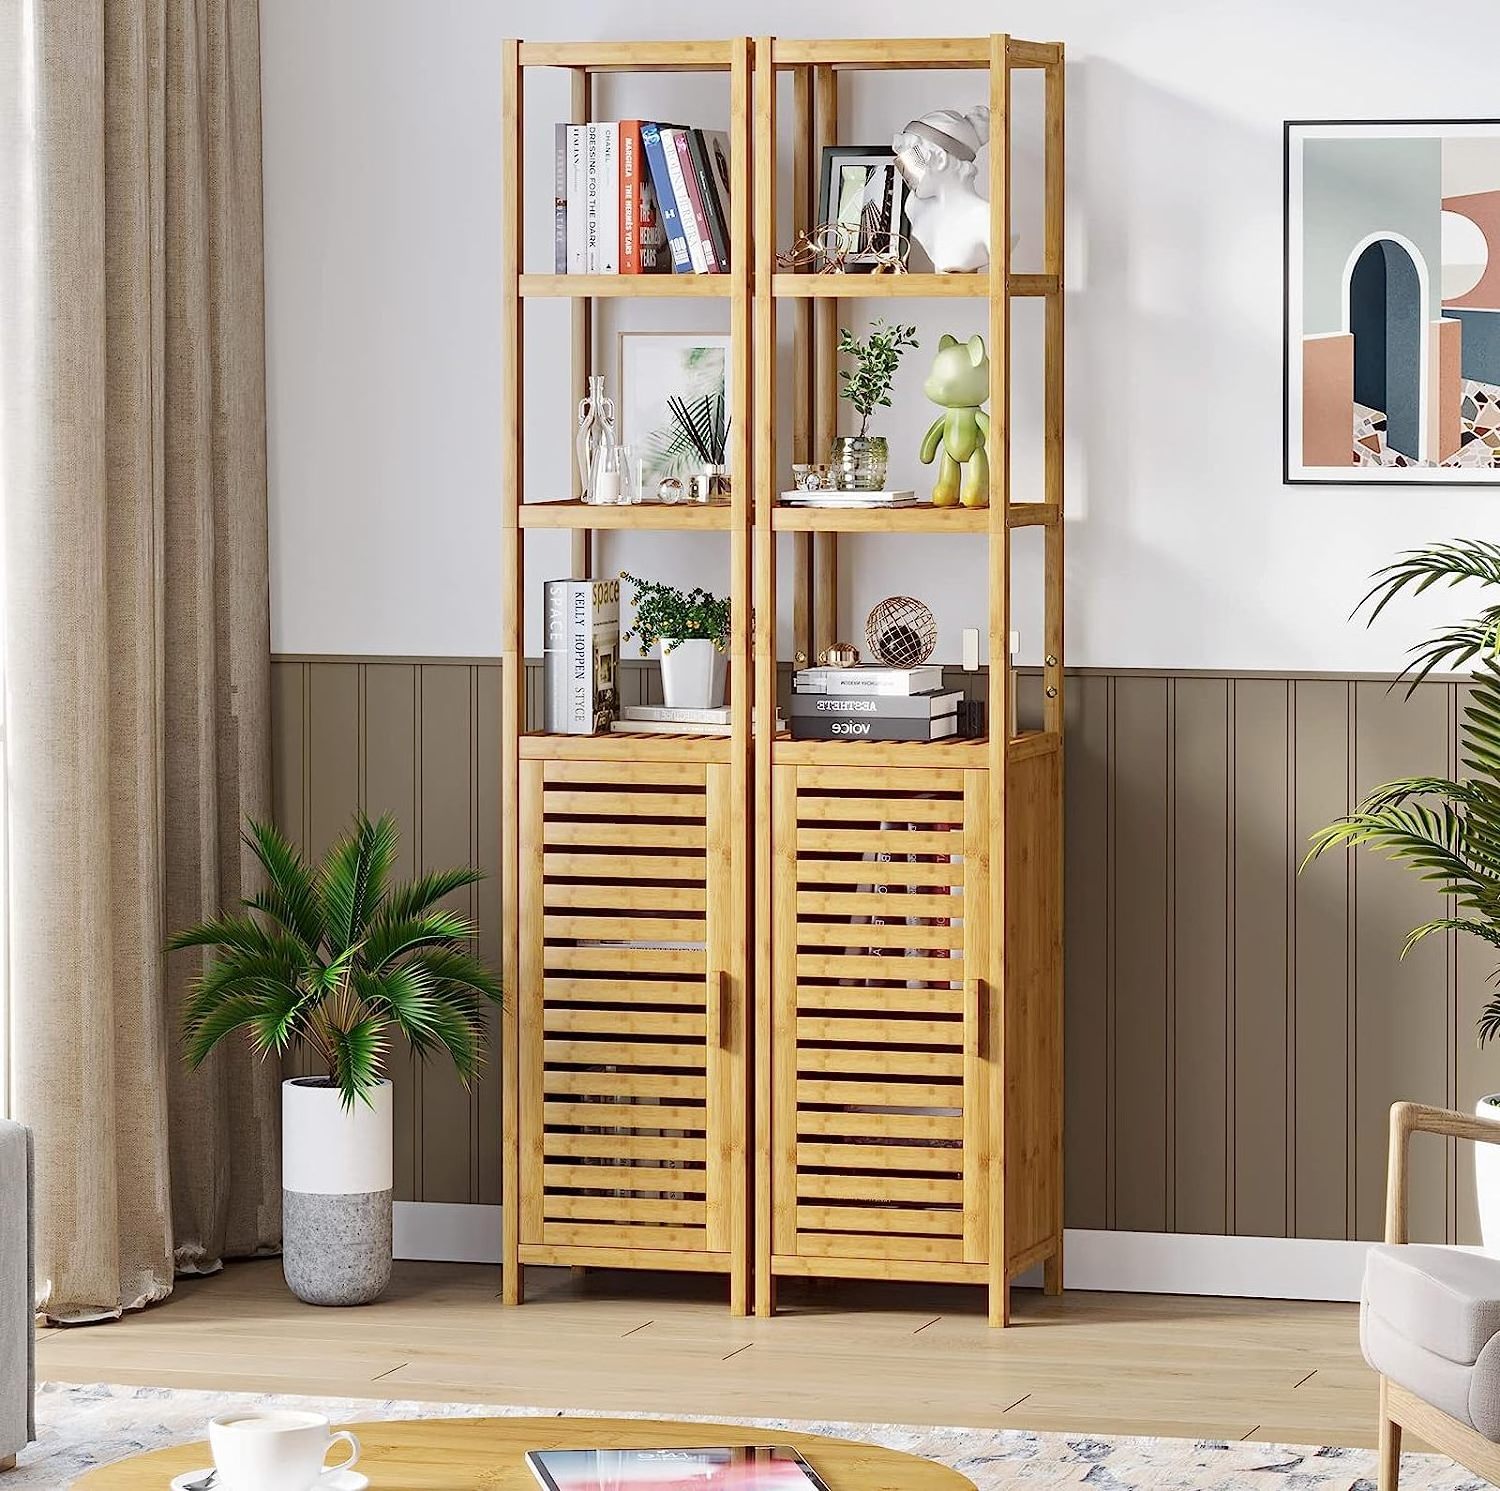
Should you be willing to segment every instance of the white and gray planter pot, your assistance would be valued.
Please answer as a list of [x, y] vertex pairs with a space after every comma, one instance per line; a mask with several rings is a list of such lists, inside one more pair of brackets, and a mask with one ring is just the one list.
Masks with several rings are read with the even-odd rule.
[[664, 702], [667, 707], [705, 709], [720, 707], [724, 701], [728, 658], [711, 641], [700, 639], [662, 639], [661, 672]]
[[393, 1182], [392, 1083], [383, 1079], [370, 1094], [370, 1101], [344, 1108], [340, 1091], [325, 1078], [297, 1078], [283, 1082], [283, 1272], [289, 1288], [303, 1302], [327, 1307], [370, 1303], [382, 1294], [390, 1280], [393, 1245], [392, 1198]]
[[[1482, 1242], [1486, 1252], [1500, 1256], [1500, 1144], [1478, 1143], [1471, 1146], [1474, 1156], [1477, 1204]], [[1479, 1098], [1475, 1108], [1476, 1116], [1500, 1123], [1500, 1093]]]

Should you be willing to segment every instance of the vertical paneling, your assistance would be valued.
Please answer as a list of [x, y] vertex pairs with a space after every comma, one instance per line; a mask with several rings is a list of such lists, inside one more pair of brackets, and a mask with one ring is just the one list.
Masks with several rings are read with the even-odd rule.
[[[420, 666], [420, 869], [423, 873], [473, 862], [476, 837], [472, 794], [474, 741], [470, 666], [450, 663], [428, 663]], [[422, 1201], [461, 1202], [471, 1200], [474, 1169], [474, 1133], [470, 1097], [447, 1059], [432, 1059], [422, 1073], [419, 1149]], [[472, 887], [453, 896], [452, 907], [469, 915], [475, 910]]]
[[1289, 841], [1288, 790], [1289, 681], [1241, 678], [1233, 684], [1233, 1066], [1233, 1184], [1231, 1193], [1233, 1231], [1241, 1235], [1284, 1236], [1287, 1224], [1288, 1002], [1288, 899], [1294, 857]]
[[[417, 778], [416, 666], [404, 663], [371, 663], [363, 666], [364, 684], [360, 735], [364, 762], [363, 807], [373, 818], [387, 812], [394, 816], [402, 833], [396, 873], [402, 879], [415, 873], [420, 825]], [[387, 1065], [393, 1081], [394, 1174], [396, 1199], [420, 1199], [419, 1143], [422, 1072], [403, 1039], [394, 1035]]]
[[[1351, 852], [1323, 855], [1294, 878], [1292, 908], [1293, 1037], [1290, 1051], [1293, 1088], [1293, 1215], [1289, 1232], [1303, 1238], [1343, 1238], [1349, 1235], [1351, 1054], [1353, 1033], [1350, 943]], [[1301, 680], [1293, 683], [1293, 860], [1304, 854], [1311, 834], [1350, 810], [1350, 748], [1352, 685], [1345, 681]]]
[[[472, 669], [475, 699], [475, 753], [473, 795], [475, 807], [473, 864], [487, 875], [476, 889], [475, 918], [479, 929], [477, 953], [489, 968], [500, 968], [501, 889], [500, 884], [500, 750], [501, 710], [498, 668], [480, 667]], [[501, 1025], [499, 1009], [489, 1010], [489, 1055], [475, 1092], [474, 1201], [499, 1205], [501, 1165], [501, 1106], [499, 1052]]]
[[[1488, 995], [1489, 949], [1438, 938], [1400, 965], [1397, 955], [1406, 930], [1442, 907], [1405, 869], [1370, 855], [1328, 856], [1297, 876], [1308, 835], [1346, 810], [1352, 792], [1394, 775], [1453, 769], [1458, 686], [1428, 683], [1410, 702], [1381, 683], [1334, 679], [1086, 673], [1067, 679], [1067, 1225], [1077, 1227], [1337, 1237], [1379, 1234], [1387, 1105], [1398, 1096], [1466, 1104], [1495, 1085], [1492, 1056], [1474, 1049], [1473, 1016]], [[285, 661], [273, 666], [273, 753], [276, 819], [308, 852], [320, 853], [357, 804], [400, 817], [409, 866], [473, 862], [493, 876], [473, 892], [481, 954], [496, 961], [500, 923], [498, 762], [499, 670], [497, 663]], [[439, 1065], [424, 1073], [398, 1074], [398, 1194], [427, 1200], [498, 1201], [499, 1101], [493, 1070], [468, 1098]], [[1467, 1159], [1455, 1171], [1436, 1146], [1417, 1153], [1415, 1223], [1423, 1236], [1473, 1235], [1472, 1171]], [[622, 698], [659, 699], [656, 670], [625, 660]], [[1038, 680], [1023, 675], [1018, 692], [1023, 721], [1039, 715]], [[955, 673], [951, 683], [982, 697], [986, 678]]]
[[[1448, 1101], [1448, 1081], [1447, 940], [1431, 937], [1402, 961], [1398, 956], [1409, 928], [1441, 913], [1441, 902], [1409, 870], [1378, 855], [1362, 854], [1355, 859], [1356, 907], [1355, 949], [1356, 963], [1355, 1222], [1358, 1235], [1378, 1236], [1383, 1213], [1386, 1158], [1386, 1117], [1390, 1103], [1403, 1098], [1442, 1105]], [[1448, 765], [1449, 685], [1425, 685], [1410, 696], [1376, 681], [1356, 684], [1355, 773], [1359, 794], [1393, 777], [1425, 773], [1442, 774]], [[1444, 1241], [1447, 1204], [1447, 1170], [1434, 1143], [1415, 1146], [1410, 1180], [1412, 1241]]]
[[1169, 776], [1168, 683], [1160, 677], [1121, 676], [1113, 680], [1114, 724], [1112, 741], [1113, 977], [1113, 1224], [1121, 1230], [1160, 1231], [1168, 1227], [1168, 1011], [1167, 1004], [1168, 852], [1166, 786]]
[[[1065, 1083], [1065, 1225], [1100, 1230], [1108, 1226], [1111, 1075], [1107, 1020], [1110, 754], [1110, 681], [1098, 675], [1066, 679], [1065, 687], [1069, 724], [1066, 752], [1065, 881], [1066, 920]], [[1023, 706], [1030, 680], [1021, 680]]]
[[1222, 1234], [1228, 1226], [1226, 1151], [1229, 1136], [1227, 1095], [1233, 1091], [1228, 1072], [1229, 945], [1229, 881], [1231, 814], [1229, 727], [1231, 686], [1221, 678], [1174, 679], [1172, 806], [1173, 903], [1171, 928], [1173, 1040], [1173, 1231]]

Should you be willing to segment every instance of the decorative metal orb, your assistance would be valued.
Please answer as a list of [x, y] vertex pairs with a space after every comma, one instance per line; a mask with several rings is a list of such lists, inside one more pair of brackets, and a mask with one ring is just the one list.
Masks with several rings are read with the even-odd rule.
[[911, 668], [924, 663], [932, 656], [937, 640], [937, 626], [933, 614], [926, 604], [910, 596], [894, 596], [881, 601], [870, 612], [866, 625], [866, 638], [870, 651], [882, 663], [890, 667]]
[[860, 660], [860, 650], [850, 642], [836, 641], [819, 654], [818, 661], [821, 666], [839, 668], [856, 666]]

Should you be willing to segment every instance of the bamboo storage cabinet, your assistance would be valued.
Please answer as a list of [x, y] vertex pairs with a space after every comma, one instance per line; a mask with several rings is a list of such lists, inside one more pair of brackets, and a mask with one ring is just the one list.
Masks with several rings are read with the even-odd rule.
[[[750, 585], [749, 108], [752, 79], [749, 41], [637, 44], [504, 44], [503, 140], [517, 175], [504, 205], [503, 324], [509, 376], [503, 418], [503, 639], [504, 959], [502, 1259], [506, 1302], [520, 1302], [527, 1263], [688, 1270], [725, 1274], [734, 1310], [750, 1307], [749, 1016]], [[594, 529], [706, 531], [728, 545], [733, 618], [729, 648], [733, 734], [557, 736], [529, 729], [523, 651], [524, 534], [533, 528], [571, 531], [571, 574], [589, 575]], [[529, 198], [522, 178], [524, 74], [535, 67], [569, 70], [571, 120], [590, 119], [594, 76], [604, 71], [721, 73], [730, 103], [733, 271], [725, 276], [595, 276], [522, 273], [523, 204], [550, 202], [550, 189]], [[728, 506], [593, 507], [571, 500], [522, 500], [525, 380], [520, 371], [526, 308], [535, 299], [571, 302], [573, 395], [578, 398], [593, 364], [593, 303], [599, 296], [720, 298], [729, 310], [733, 499]]]
[[[504, 330], [509, 368], [520, 369], [525, 303], [540, 296], [572, 300], [574, 386], [589, 372], [594, 296], [726, 297], [730, 305], [734, 500], [728, 508], [601, 509], [522, 499], [523, 378], [510, 377], [505, 411], [504, 850], [505, 934], [503, 1297], [519, 1302], [525, 1263], [701, 1270], [726, 1273], [732, 1310], [773, 1313], [777, 1279], [796, 1275], [985, 1284], [993, 1324], [1008, 1323], [1011, 1280], [1039, 1264], [1049, 1293], [1062, 1285], [1063, 48], [997, 36], [959, 39], [506, 45], [504, 140], [520, 162], [524, 69], [540, 65], [572, 69], [572, 118], [587, 118], [598, 71], [718, 71], [728, 74], [733, 165], [731, 275], [603, 277], [524, 274], [521, 258], [522, 183], [505, 207]], [[586, 573], [593, 528], [701, 528], [725, 532], [731, 567], [731, 737], [555, 737], [528, 731], [522, 652], [523, 532], [572, 528], [574, 573]], [[777, 736], [777, 532], [789, 532], [795, 663], [835, 639], [839, 533], [967, 533], [987, 540], [990, 737], [925, 745], [795, 741]], [[989, 81], [992, 268], [979, 275], [842, 276], [776, 272], [775, 249], [814, 217], [821, 147], [839, 140], [841, 74], [917, 67], [982, 71]], [[821, 454], [836, 431], [836, 348], [843, 301], [890, 297], [975, 298], [989, 306], [991, 503], [988, 509], [782, 510], [776, 498], [790, 462]], [[1044, 238], [1040, 273], [1011, 273], [1010, 86], [1015, 69], [1040, 69], [1045, 95]], [[1045, 624], [1041, 728], [1011, 732], [1011, 531], [1043, 528]], [[1043, 490], [1012, 500], [1009, 312], [1018, 295], [1044, 301]], [[777, 222], [778, 103], [790, 99], [793, 225]], [[702, 952], [589, 945], [634, 939], [702, 943]], [[790, 429], [772, 416], [790, 376]], [[790, 318], [790, 350], [776, 355], [779, 316]], [[873, 890], [869, 854], [888, 856]]]

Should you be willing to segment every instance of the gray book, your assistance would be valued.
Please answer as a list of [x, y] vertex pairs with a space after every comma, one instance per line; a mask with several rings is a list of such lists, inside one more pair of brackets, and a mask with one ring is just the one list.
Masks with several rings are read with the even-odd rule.
[[554, 270], [559, 275], [569, 271], [568, 254], [569, 170], [569, 124], [561, 123], [555, 126]]

